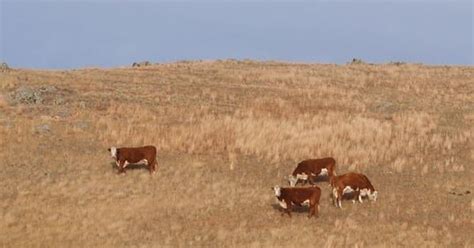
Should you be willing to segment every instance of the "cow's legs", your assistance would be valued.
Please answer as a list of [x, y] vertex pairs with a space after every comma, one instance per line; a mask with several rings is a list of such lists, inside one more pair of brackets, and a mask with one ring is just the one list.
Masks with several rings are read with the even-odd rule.
[[338, 189], [334, 188], [332, 190], [332, 200], [333, 204], [337, 207], [337, 190]]
[[155, 167], [156, 161], [154, 160], [150, 160], [150, 162], [148, 162], [148, 166], [150, 174], [153, 174], [155, 171]]
[[149, 166], [149, 170], [150, 174], [154, 174], [155, 170], [155, 164], [153, 163], [152, 162]]
[[128, 162], [121, 160], [119, 161], [118, 162], [118, 174], [125, 173], [126, 173], [125, 171], [126, 163]]
[[291, 217], [292, 206], [292, 202], [290, 201], [286, 201], [285, 199], [285, 201], [287, 205], [286, 211], [288, 215], [291, 219], [292, 215]]
[[319, 205], [316, 199], [311, 200], [313, 201], [310, 200], [310, 206], [308, 219], [309, 218], [312, 216], [316, 215], [317, 218], [319, 214]]
[[129, 162], [125, 160], [123, 164], [123, 168], [125, 171], [125, 169], [130, 163]]
[[310, 208], [310, 215], [308, 217], [310, 218], [312, 216], [319, 217], [319, 205], [320, 204], [317, 203], [313, 204]]
[[158, 166], [158, 164], [156, 160], [155, 159], [153, 166], [153, 173], [155, 173]]
[[314, 185], [315, 183], [315, 178], [318, 176], [314, 176], [310, 174], [309, 176], [308, 174], [308, 178], [309, 184]]
[[343, 190], [342, 190], [338, 188], [333, 188], [333, 200], [335, 204], [336, 207], [342, 208], [341, 199], [342, 201], [343, 194]]
[[118, 173], [121, 174], [119, 173], [124, 173], [124, 174], [126, 173], [125, 168], [130, 163], [126, 160], [123, 160], [119, 161], [119, 169]]
[[362, 197], [359, 191], [358, 198], [359, 202], [362, 203], [363, 203]]
[[311, 218], [312, 214], [313, 216], [315, 211], [315, 206], [314, 205], [310, 205], [309, 209], [309, 213], [308, 218]]
[[363, 203], [359, 200], [361, 199], [360, 193], [360, 190], [356, 190], [354, 194], [354, 197], [352, 201], [353, 201], [353, 205], [356, 201], [357, 198], [361, 203]]
[[342, 187], [340, 190], [338, 187], [337, 194], [338, 197], [337, 198], [338, 202], [337, 202], [339, 206], [339, 208], [342, 208], [342, 201], [343, 195], [343, 191]]

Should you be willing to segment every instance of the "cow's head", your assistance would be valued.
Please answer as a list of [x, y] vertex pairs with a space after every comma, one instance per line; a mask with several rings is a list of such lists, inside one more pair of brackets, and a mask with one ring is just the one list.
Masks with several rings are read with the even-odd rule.
[[288, 178], [289, 185], [292, 187], [295, 187], [298, 181], [298, 178], [292, 175], [289, 175]]
[[376, 201], [377, 199], [378, 193], [377, 191], [371, 192], [369, 190], [368, 196], [369, 200]]
[[279, 185], [275, 185], [277, 186], [272, 187], [272, 189], [274, 192], [276, 197], [280, 197], [281, 195], [281, 189]]
[[115, 147], [110, 147], [112, 148], [108, 148], [108, 150], [111, 154], [112, 158], [117, 159], [117, 148]]

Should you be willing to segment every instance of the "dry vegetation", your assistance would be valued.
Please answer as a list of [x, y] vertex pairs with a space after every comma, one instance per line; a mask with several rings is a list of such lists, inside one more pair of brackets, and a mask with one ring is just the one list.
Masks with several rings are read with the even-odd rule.
[[[239, 247], [350, 246], [413, 246], [472, 247], [474, 243], [474, 187], [474, 68], [412, 65], [313, 65], [228, 60], [212, 62], [183, 62], [135, 68], [40, 71], [12, 69], [0, 73], [0, 184], [0, 247], [111, 247], [134, 246], [144, 247], [179, 246]], [[299, 160], [333, 155], [338, 162], [338, 172], [357, 171], [367, 174], [379, 193], [379, 202], [352, 205], [349, 201], [342, 202], [344, 209], [340, 210], [331, 205], [326, 181], [319, 183], [323, 191], [320, 218], [308, 220], [305, 213], [295, 214], [292, 219], [280, 216], [270, 186], [287, 183], [282, 178], [291, 172]], [[106, 149], [110, 146], [132, 146], [152, 143], [158, 147], [158, 173], [151, 177], [145, 169], [129, 170], [126, 176], [117, 176]], [[40, 104], [14, 103], [13, 93], [22, 87], [55, 89]]]

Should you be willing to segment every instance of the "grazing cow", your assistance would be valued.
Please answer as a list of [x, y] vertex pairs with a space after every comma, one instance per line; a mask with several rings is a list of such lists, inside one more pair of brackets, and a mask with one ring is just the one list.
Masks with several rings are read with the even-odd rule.
[[358, 199], [361, 204], [362, 202], [362, 197], [367, 196], [371, 200], [376, 201], [378, 193], [374, 188], [369, 179], [365, 175], [358, 173], [351, 172], [351, 173], [344, 174], [339, 176], [334, 176], [330, 178], [330, 183], [332, 187], [333, 199], [336, 207], [342, 208], [341, 202], [343, 194], [348, 193], [355, 192], [353, 203], [355, 203], [355, 199]]
[[124, 147], [120, 148], [112, 147], [107, 150], [111, 153], [112, 158], [114, 158], [116, 162], [118, 169], [118, 173], [125, 173], [125, 167], [129, 164], [144, 163], [148, 165], [150, 173], [154, 173], [158, 165], [156, 159], [157, 150], [155, 146], [145, 146], [141, 147]]
[[[299, 206], [305, 205], [309, 204], [309, 212], [308, 219], [313, 215], [318, 216], [319, 210], [319, 202], [321, 194], [321, 189], [317, 186], [301, 188], [282, 188], [278, 185], [272, 188], [276, 196], [279, 204], [283, 209], [285, 209], [287, 214], [291, 217], [292, 204]], [[284, 212], [281, 213], [284, 215]]]
[[336, 174], [335, 170], [336, 162], [334, 158], [330, 157], [318, 159], [310, 159], [300, 162], [294, 170], [292, 174], [288, 176], [288, 180], [291, 187], [296, 186], [299, 181], [303, 181], [304, 185], [308, 180], [310, 184], [314, 184], [313, 178], [319, 176], [327, 176], [331, 177]]

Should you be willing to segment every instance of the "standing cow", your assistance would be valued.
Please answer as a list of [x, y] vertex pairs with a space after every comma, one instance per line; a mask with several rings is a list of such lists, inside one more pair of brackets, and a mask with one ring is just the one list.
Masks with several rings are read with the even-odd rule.
[[311, 184], [314, 184], [314, 178], [318, 176], [327, 176], [331, 177], [336, 175], [335, 169], [336, 165], [335, 159], [331, 157], [325, 157], [327, 158], [315, 159], [310, 159], [300, 162], [294, 170], [292, 174], [288, 176], [288, 180], [291, 187], [297, 186], [298, 182], [303, 181], [304, 185], [307, 181]]
[[145, 163], [149, 167], [150, 174], [155, 173], [156, 169], [158, 165], [156, 158], [157, 150], [155, 146], [145, 146], [141, 147], [124, 147], [120, 148], [112, 147], [108, 149], [115, 161], [118, 168], [118, 173], [125, 173], [125, 169], [128, 164]]
[[[308, 218], [314, 215], [318, 216], [319, 212], [319, 204], [321, 193], [321, 189], [317, 186], [301, 188], [283, 188], [277, 185], [278, 186], [272, 187], [279, 204], [285, 211], [290, 218], [291, 216], [292, 206], [295, 205], [299, 206], [309, 204], [309, 213]], [[282, 216], [284, 213], [282, 211]]]
[[368, 178], [363, 174], [351, 172], [338, 176], [334, 176], [330, 178], [330, 183], [332, 187], [333, 195], [333, 199], [336, 207], [342, 208], [341, 200], [344, 194], [348, 193], [355, 192], [353, 203], [357, 198], [360, 203], [362, 203], [362, 197], [367, 196], [371, 200], [376, 201], [378, 193], [373, 186]]

